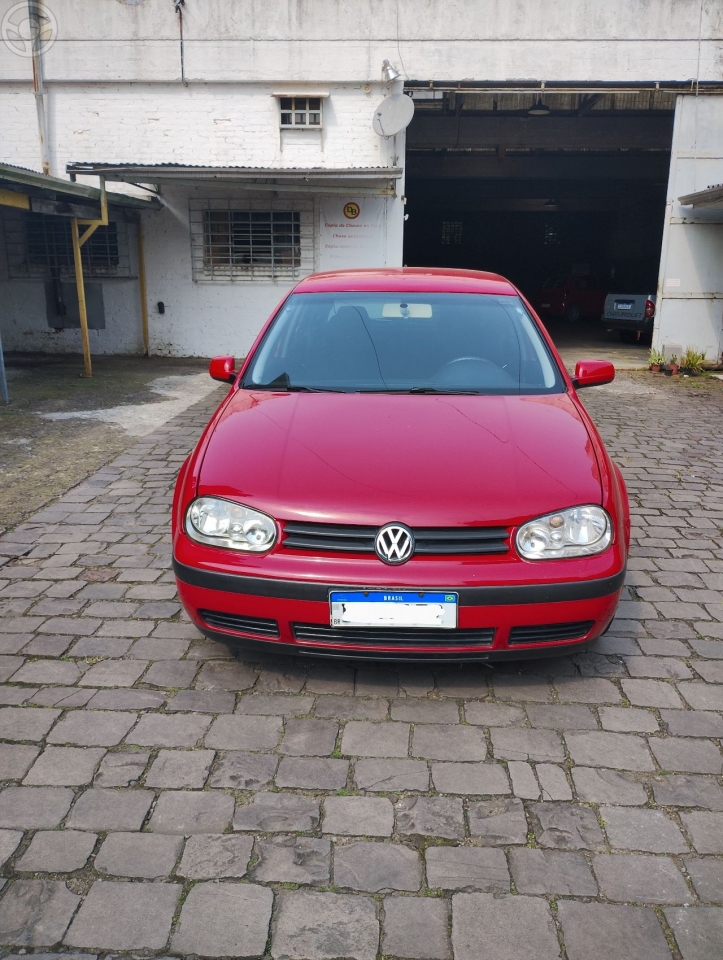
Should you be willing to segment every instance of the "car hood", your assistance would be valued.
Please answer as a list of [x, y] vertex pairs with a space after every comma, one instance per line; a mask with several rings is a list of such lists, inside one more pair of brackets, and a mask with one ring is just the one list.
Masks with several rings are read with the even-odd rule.
[[537, 396], [495, 396], [271, 393], [236, 391], [224, 408], [211, 435], [199, 474], [198, 494], [230, 497], [284, 520], [377, 525], [395, 520], [414, 526], [447, 526], [469, 524], [510, 524], [572, 505], [602, 502], [599, 469], [587, 428], [568, 394]]

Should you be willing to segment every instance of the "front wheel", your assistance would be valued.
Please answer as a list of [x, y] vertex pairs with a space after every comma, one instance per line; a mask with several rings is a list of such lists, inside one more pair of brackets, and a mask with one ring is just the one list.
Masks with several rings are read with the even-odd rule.
[[582, 313], [578, 304], [569, 304], [565, 310], [564, 315], [564, 319], [568, 322], [573, 323], [577, 322], [581, 319]]

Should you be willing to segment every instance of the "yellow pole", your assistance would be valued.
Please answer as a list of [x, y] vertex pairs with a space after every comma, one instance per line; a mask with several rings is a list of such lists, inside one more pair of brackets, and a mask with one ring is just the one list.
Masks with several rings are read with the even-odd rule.
[[144, 352], [147, 357], [149, 356], [149, 337], [145, 266], [143, 242], [142, 229], [142, 222], [139, 218], [137, 225], [137, 249], [139, 268], [139, 287], [141, 306], [142, 332]]
[[73, 217], [71, 221], [71, 228], [79, 312], [80, 323], [84, 360], [84, 377], [92, 377], [92, 367], [90, 350], [84, 282], [80, 243], [77, 218]]

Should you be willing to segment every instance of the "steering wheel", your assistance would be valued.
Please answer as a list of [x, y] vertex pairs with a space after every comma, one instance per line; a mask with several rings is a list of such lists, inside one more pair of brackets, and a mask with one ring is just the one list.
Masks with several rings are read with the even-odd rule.
[[431, 379], [437, 384], [451, 386], [465, 386], [474, 384], [483, 387], [507, 387], [511, 385], [512, 381], [508, 373], [490, 360], [476, 356], [466, 356], [457, 358], [446, 363], [438, 369]]

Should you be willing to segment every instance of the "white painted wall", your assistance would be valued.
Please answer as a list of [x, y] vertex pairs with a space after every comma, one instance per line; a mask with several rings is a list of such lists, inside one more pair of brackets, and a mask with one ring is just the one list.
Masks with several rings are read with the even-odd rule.
[[676, 109], [658, 292], [658, 306], [654, 342], [655, 348], [679, 354], [679, 348], [691, 347], [705, 351], [708, 361], [719, 361], [723, 353], [723, 209], [697, 209], [681, 206], [677, 198], [723, 182], [723, 97], [701, 95], [697, 97], [678, 97]]

